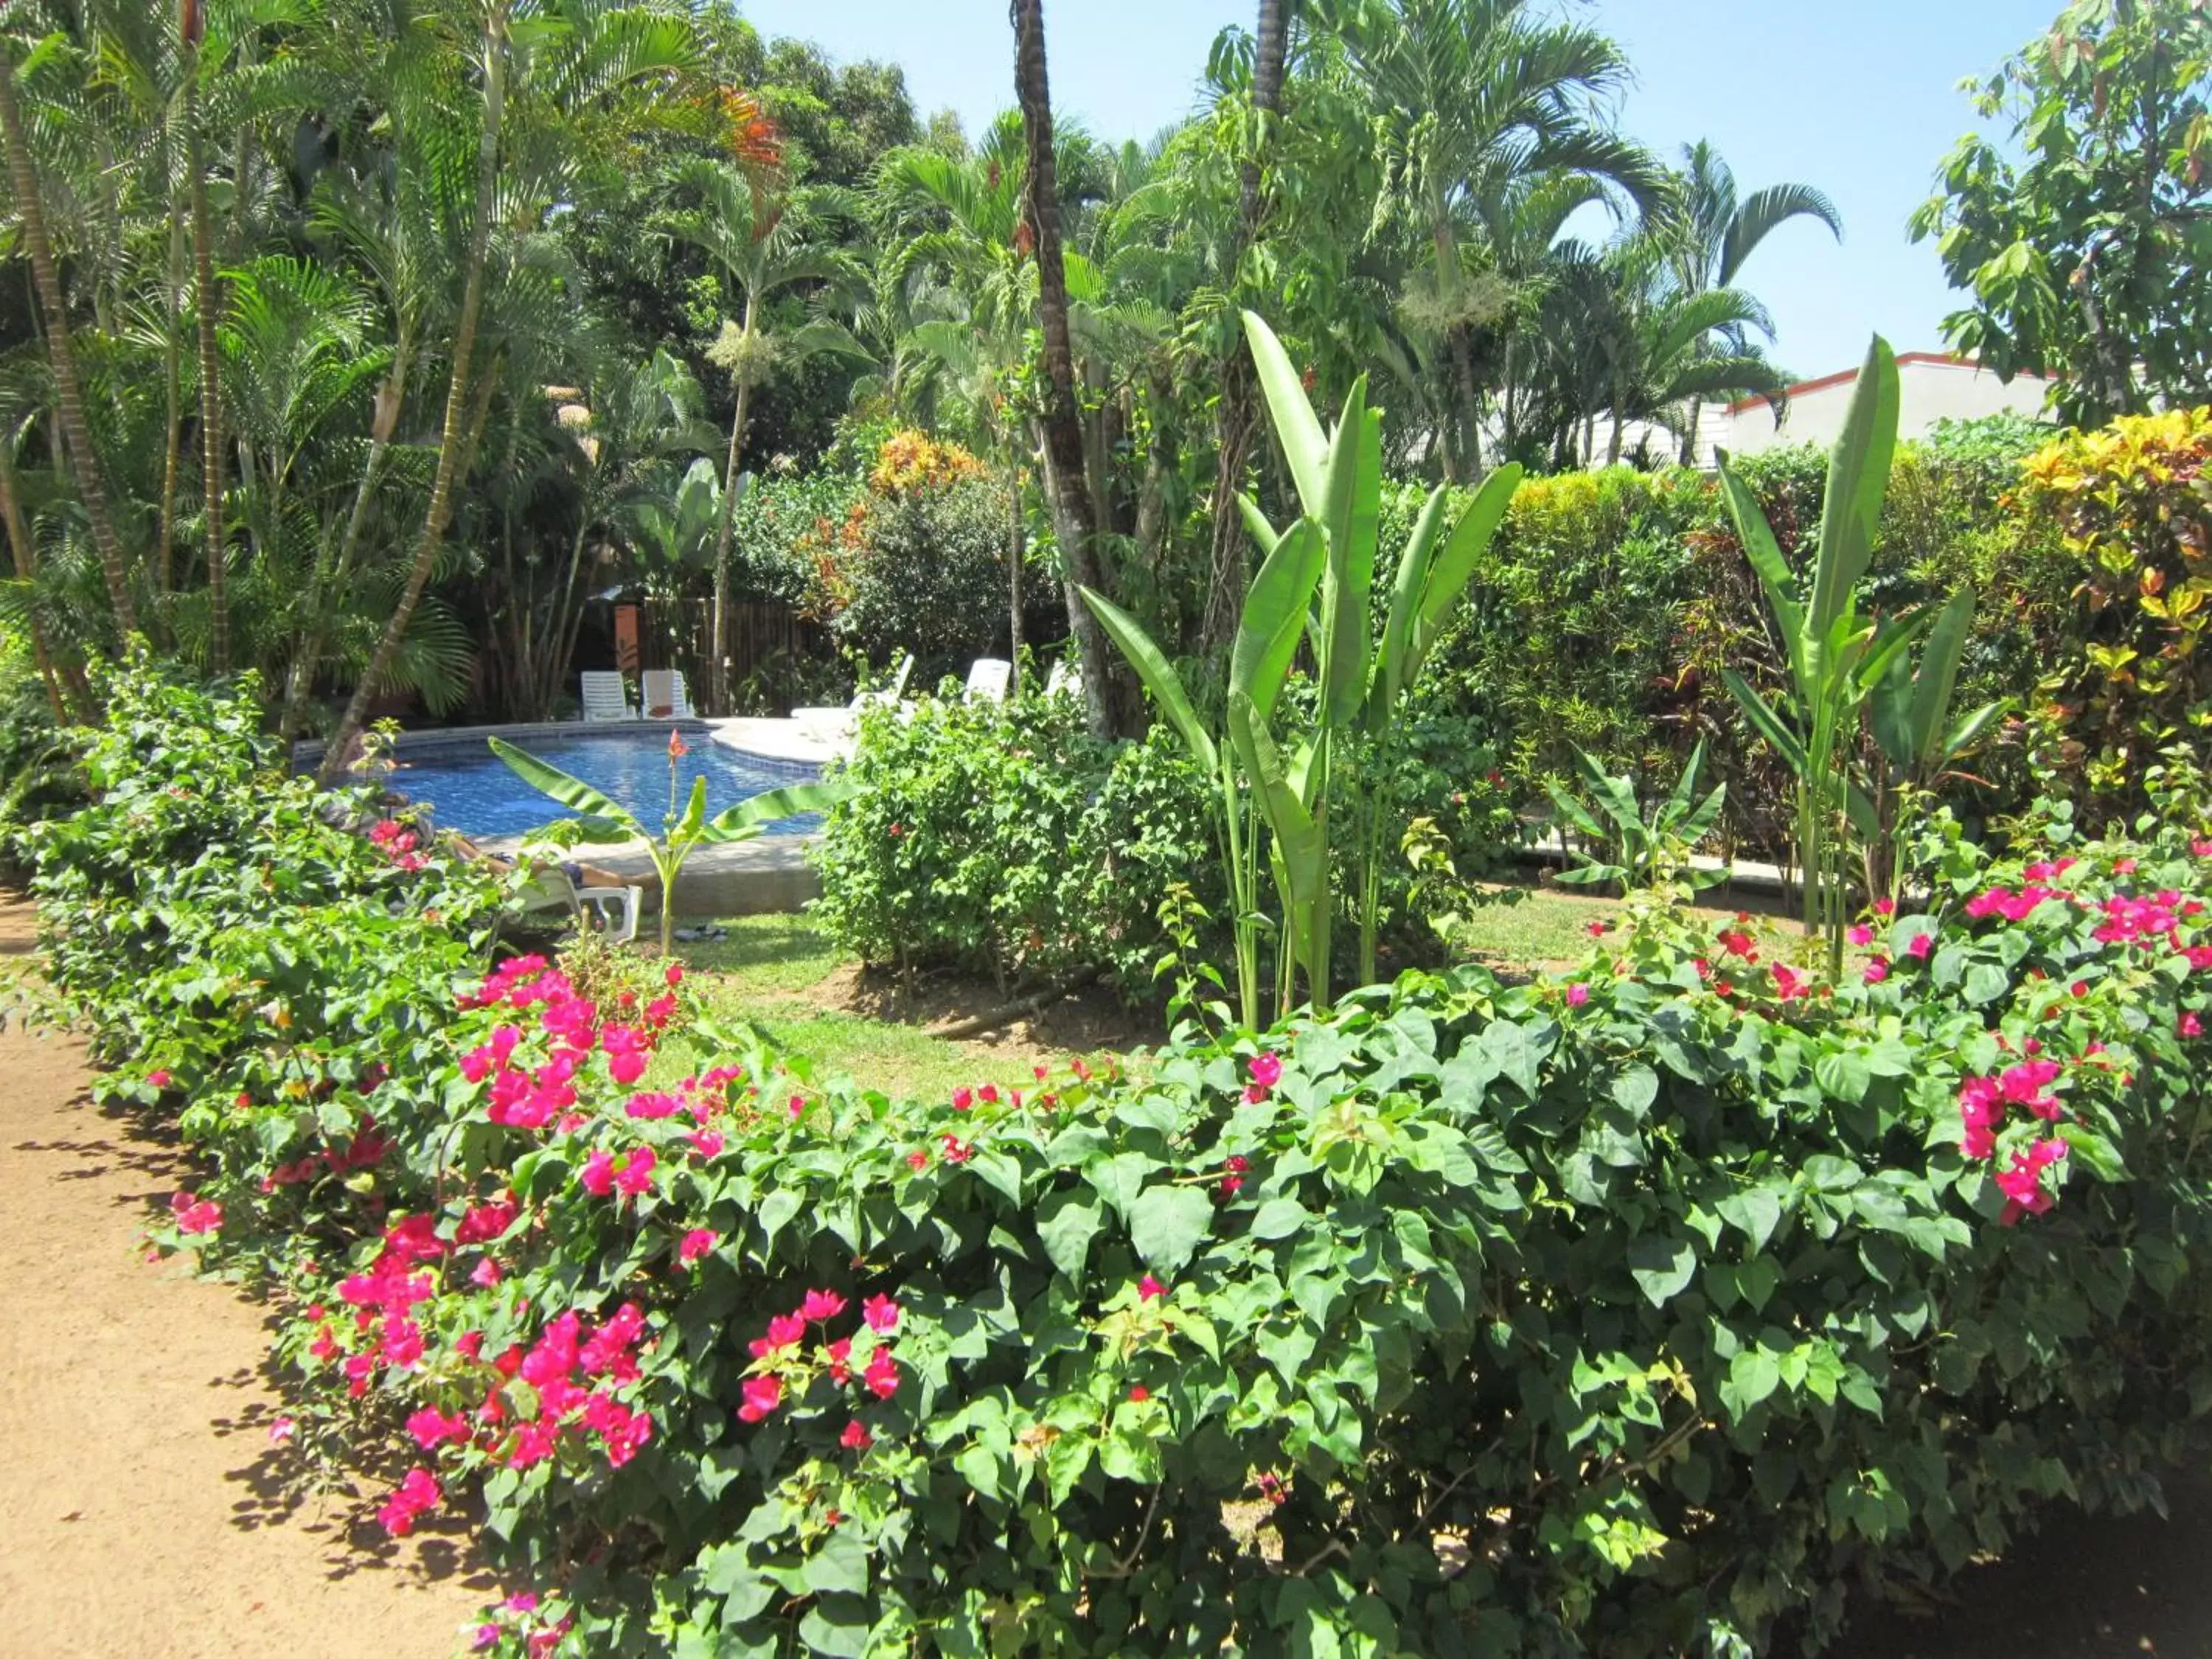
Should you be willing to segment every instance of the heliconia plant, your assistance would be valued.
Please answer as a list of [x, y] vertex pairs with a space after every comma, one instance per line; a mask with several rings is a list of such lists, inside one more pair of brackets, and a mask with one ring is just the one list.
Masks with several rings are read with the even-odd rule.
[[[1246, 312], [1244, 322], [1259, 382], [1299, 501], [1300, 518], [1279, 532], [1249, 496], [1239, 504], [1263, 559], [1247, 595], [1229, 667], [1226, 748], [1205, 730], [1172, 667], [1131, 617], [1089, 589], [1084, 597], [1206, 772], [1222, 780], [1224, 861], [1237, 908], [1238, 976], [1245, 1024], [1255, 1025], [1259, 1000], [1258, 840], [1253, 810], [1271, 832], [1268, 856], [1283, 913], [1279, 992], [1287, 1006], [1297, 969], [1316, 1010], [1328, 1007], [1333, 924], [1337, 906], [1330, 850], [1346, 816], [1355, 827], [1359, 872], [1360, 976], [1375, 978], [1382, 857], [1380, 801], [1371, 797], [1337, 805], [1337, 739], [1358, 733], [1385, 755], [1398, 743], [1401, 709], [1504, 514], [1522, 473], [1518, 465], [1496, 469], [1446, 535], [1449, 499], [1443, 487], [1431, 493], [1398, 561], [1381, 648], [1373, 641], [1369, 605], [1377, 565], [1382, 481], [1381, 410], [1369, 407], [1365, 377], [1355, 381], [1334, 430], [1324, 431], [1293, 363], [1265, 320]], [[1273, 724], [1302, 641], [1316, 662], [1318, 693], [1308, 727], [1279, 740]]]
[[754, 796], [710, 818], [707, 816], [706, 780], [696, 776], [684, 809], [678, 811], [678, 767], [687, 750], [680, 731], [672, 730], [669, 746], [670, 805], [660, 835], [653, 834], [631, 811], [585, 781], [497, 737], [488, 740], [494, 753], [525, 781], [557, 804], [581, 815], [580, 839], [602, 844], [635, 840], [645, 842], [660, 883], [660, 946], [664, 957], [672, 952], [675, 889], [679, 873], [690, 855], [702, 847], [736, 843], [758, 837], [769, 823], [799, 814], [823, 811], [859, 793], [859, 787], [840, 779], [791, 786]]
[[[1727, 508], [1765, 592], [1785, 652], [1790, 684], [1778, 708], [1759, 694], [1735, 670], [1723, 671], [1724, 681], [1755, 728], [1780, 754], [1796, 778], [1796, 842], [1806, 932], [1826, 938], [1832, 971], [1839, 970], [1849, 917], [1847, 861], [1854, 834], [1863, 848], [1880, 837], [1873, 804], [1853, 777], [1866, 711], [1899, 668], [1910, 677], [1909, 647], [1934, 618], [1929, 611], [1885, 621], [1861, 612], [1856, 588], [1870, 562], [1896, 447], [1900, 392], [1894, 354], [1877, 336], [1865, 360], [1830, 465], [1823, 514], [1808, 583], [1800, 586], [1750, 488], [1723, 460], [1719, 473]], [[1929, 678], [1927, 690], [1943, 692], [1931, 720], [1939, 725], [1955, 677], [1955, 648], [1949, 672]]]

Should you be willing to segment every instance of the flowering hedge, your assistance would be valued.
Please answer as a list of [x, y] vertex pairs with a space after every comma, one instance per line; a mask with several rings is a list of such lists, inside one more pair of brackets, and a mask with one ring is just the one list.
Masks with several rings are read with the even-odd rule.
[[[2186, 821], [2136, 844], [2082, 842], [2054, 817], [2029, 860], [1993, 865], [1955, 835], [1935, 838], [1925, 912], [1867, 919], [1864, 966], [1841, 986], [1660, 908], [1640, 913], [1569, 979], [1510, 987], [1474, 969], [1358, 993], [1334, 1017], [1224, 1048], [1173, 1048], [1131, 1078], [1085, 1072], [916, 1105], [811, 1079], [805, 1066], [741, 1043], [695, 1072], [662, 1046], [672, 1030], [702, 1059], [726, 1045], [659, 975], [602, 954], [471, 969], [444, 906], [462, 878], [431, 853], [416, 873], [311, 811], [284, 827], [286, 860], [343, 878], [349, 905], [246, 854], [287, 791], [167, 758], [109, 735], [94, 744], [103, 800], [37, 843], [56, 981], [100, 1031], [116, 1091], [175, 1115], [210, 1165], [168, 1225], [208, 1256], [271, 1276], [301, 1388], [300, 1445], [398, 1436], [412, 1461], [383, 1505], [391, 1528], [468, 1501], [526, 1590], [487, 1615], [481, 1645], [503, 1653], [1754, 1653], [1788, 1620], [1817, 1645], [1856, 1575], [1933, 1573], [1996, 1547], [2040, 1501], [2139, 1506], [2212, 1402], [2201, 1030], [2212, 995], [2212, 846]], [[304, 958], [283, 999], [219, 963], [157, 992], [113, 965], [85, 918], [159, 872], [100, 854], [173, 815], [204, 840], [191, 899], [222, 962]], [[416, 973], [382, 1041], [344, 1012], [370, 935]]]

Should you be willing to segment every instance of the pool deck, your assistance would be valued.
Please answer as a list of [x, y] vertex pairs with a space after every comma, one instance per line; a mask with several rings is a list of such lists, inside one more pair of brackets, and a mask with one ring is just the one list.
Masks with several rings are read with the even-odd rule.
[[[701, 848], [688, 860], [677, 884], [676, 902], [679, 915], [706, 917], [797, 911], [819, 894], [819, 880], [805, 855], [816, 836], [760, 836], [748, 842]], [[680, 726], [688, 732], [704, 727], [714, 743], [769, 759], [819, 765], [850, 753], [851, 738], [836, 728], [786, 719], [742, 717], [711, 720], [568, 722], [432, 729], [401, 734], [396, 751], [497, 737], [526, 745], [528, 740]], [[657, 913], [660, 899], [659, 878], [645, 842], [632, 842], [579, 848], [577, 858], [642, 889], [645, 911]], [[305, 768], [319, 763], [324, 744], [305, 741], [294, 747], [295, 765]], [[485, 851], [511, 855], [521, 837], [485, 838]]]

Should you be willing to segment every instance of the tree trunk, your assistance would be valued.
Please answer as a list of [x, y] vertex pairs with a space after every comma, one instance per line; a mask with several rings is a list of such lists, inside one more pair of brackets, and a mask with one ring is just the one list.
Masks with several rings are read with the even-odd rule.
[[154, 580], [155, 593], [165, 595], [173, 590], [176, 506], [182, 463], [182, 353], [179, 336], [182, 323], [182, 265], [185, 256], [185, 219], [173, 198], [170, 213], [169, 251], [165, 278], [166, 322], [164, 354], [166, 415], [163, 481], [159, 511]]
[[[1211, 578], [1199, 644], [1207, 656], [1225, 653], [1241, 617], [1249, 568], [1245, 530], [1237, 504], [1259, 417], [1256, 379], [1240, 332], [1221, 368], [1216, 418], [1217, 463], [1212, 507]], [[1288, 20], [1293, 0], [1261, 0], [1255, 46], [1253, 109], [1261, 118], [1261, 143], [1267, 143], [1273, 118], [1279, 114], [1286, 64]], [[1243, 165], [1239, 232], [1230, 278], [1235, 283], [1245, 253], [1258, 240], [1262, 209], [1261, 161], [1254, 155]]]
[[[732, 552], [743, 438], [751, 386], [745, 359], [740, 356], [738, 375], [735, 383], [735, 405], [726, 459], [725, 482], [717, 535], [706, 705], [718, 715], [728, 713], [726, 700], [729, 565]], [[750, 339], [757, 315], [757, 292], [748, 287], [741, 329]]]
[[48, 349], [55, 375], [60, 424], [119, 630], [126, 636], [137, 632], [137, 623], [119, 541], [108, 511], [101, 468], [91, 439], [64, 303], [46, 223], [40, 186], [16, 100], [14, 64], [7, 51], [0, 47], [0, 136], [4, 136], [12, 189], [46, 327]]
[[218, 322], [221, 298], [214, 274], [212, 235], [197, 94], [198, 43], [189, 41], [185, 67], [183, 119], [185, 125], [198, 331], [203, 456], [203, 492], [210, 617], [210, 667], [216, 675], [228, 674], [230, 665], [229, 631], [227, 586], [227, 523], [222, 447]]
[[436, 561], [453, 504], [454, 487], [468, 416], [469, 374], [481, 309], [496, 194], [501, 129], [504, 112], [507, 0], [495, 0], [486, 21], [483, 90], [483, 124], [480, 141], [472, 228], [436, 470], [422, 531], [407, 584], [329, 744], [319, 773], [320, 781], [330, 784], [346, 770], [349, 750], [362, 728], [369, 703], [398, 649]]
[[1080, 653], [1085, 699], [1093, 731], [1101, 739], [1113, 737], [1108, 656], [1104, 633], [1076, 589], [1081, 586], [1103, 592], [1090, 501], [1084, 476], [1084, 439], [1073, 390], [1073, 377], [1042, 0], [1011, 0], [1010, 17], [1017, 35], [1017, 88], [1025, 134], [1028, 162], [1027, 206], [1039, 268], [1039, 304], [1045, 374], [1042, 429], [1046, 477], [1062, 560], [1069, 622]]
[[1024, 544], [1021, 496], [1021, 474], [1018, 467], [1013, 468], [1009, 494], [1010, 658], [1013, 669], [1010, 695], [1018, 696], [1020, 690], [1024, 637]]

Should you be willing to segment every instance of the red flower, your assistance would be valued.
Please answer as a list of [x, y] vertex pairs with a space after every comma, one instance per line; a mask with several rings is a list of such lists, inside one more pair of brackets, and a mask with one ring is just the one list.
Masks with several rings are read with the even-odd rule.
[[1568, 987], [1565, 993], [1565, 1001], [1569, 1006], [1579, 1007], [1586, 1004], [1589, 997], [1589, 988], [1586, 983], [1576, 982]]
[[1271, 1053], [1264, 1053], [1254, 1057], [1248, 1064], [1252, 1084], [1262, 1089], [1271, 1089], [1278, 1085], [1282, 1074], [1282, 1062], [1279, 1056]]
[[719, 1241], [717, 1234], [710, 1229], [699, 1228], [688, 1231], [679, 1243], [677, 1254], [678, 1261], [687, 1267], [713, 1251]]
[[743, 1385], [744, 1403], [736, 1413], [739, 1419], [747, 1423], [757, 1423], [775, 1411], [781, 1403], [783, 1385], [780, 1378], [771, 1376], [747, 1378]]
[[1145, 1385], [1138, 1384], [1131, 1387], [1128, 1392], [1128, 1397], [1131, 1401], [1137, 1403], [1143, 1403], [1150, 1399], [1149, 1390]]
[[1906, 954], [1916, 958], [1924, 959], [1931, 953], [1934, 941], [1931, 936], [1924, 933], [1915, 935], [1906, 947]]
[[900, 1385], [900, 1371], [896, 1361], [887, 1348], [878, 1347], [864, 1374], [863, 1382], [878, 1398], [888, 1400], [895, 1395]]
[[841, 1444], [848, 1449], [866, 1450], [872, 1443], [872, 1437], [861, 1423], [855, 1419], [848, 1422], [841, 1436]]
[[683, 738], [680, 730], [672, 730], [667, 751], [668, 757], [672, 762], [687, 755], [690, 751]]
[[902, 1310], [899, 1304], [888, 1297], [881, 1294], [869, 1297], [862, 1305], [862, 1316], [870, 1329], [879, 1334], [889, 1334], [896, 1330], [900, 1322]]
[[1169, 1287], [1148, 1272], [1140, 1279], [1139, 1286], [1141, 1302], [1166, 1297]]

